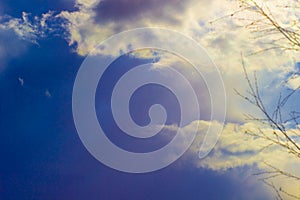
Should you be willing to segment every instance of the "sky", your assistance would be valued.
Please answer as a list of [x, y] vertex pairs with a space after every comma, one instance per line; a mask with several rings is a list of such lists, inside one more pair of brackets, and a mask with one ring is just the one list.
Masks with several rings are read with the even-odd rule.
[[[254, 130], [257, 125], [244, 119], [244, 113], [260, 115], [257, 110], [235, 94], [234, 89], [245, 92], [247, 88], [241, 64], [241, 53], [247, 55], [266, 47], [244, 27], [244, 21], [229, 17], [218, 19], [240, 8], [233, 0], [188, 0], [184, 1], [174, 0], [78, 0], [44, 1], [38, 0], [14, 2], [2, 0], [0, 5], [0, 152], [2, 160], [0, 167], [0, 199], [175, 199], [232, 200], [236, 199], [263, 200], [273, 199], [274, 193], [253, 174], [267, 169], [263, 162], [272, 163], [280, 168], [299, 175], [299, 162], [277, 147], [261, 152], [261, 148], [266, 145], [265, 141], [244, 134], [245, 130]], [[274, 50], [244, 57], [248, 72], [257, 72], [262, 96], [268, 109], [272, 109], [276, 103], [274, 94], [295, 89], [299, 86], [299, 55], [293, 52], [281, 52]], [[152, 162], [145, 159], [141, 165], [124, 157], [110, 167], [110, 161], [115, 159], [115, 153], [90, 144], [94, 144], [92, 136], [82, 130], [79, 125], [93, 121], [89, 116], [95, 116], [107, 138], [121, 149], [139, 154], [156, 151], [168, 144], [174, 144], [163, 162], [168, 163], [151, 171]], [[153, 29], [145, 34], [117, 35], [121, 32], [144, 27], [166, 28], [171, 37]], [[126, 100], [129, 89], [124, 90], [122, 86], [135, 88], [131, 81], [144, 81], [152, 78], [165, 84], [161, 86], [154, 81], [140, 87]], [[293, 19], [299, 19], [299, 13], [282, 11], [276, 7], [274, 13], [283, 23], [287, 23], [281, 12]], [[90, 84], [93, 80], [97, 82], [91, 103], [94, 111], [90, 113], [84, 103], [89, 99]], [[299, 93], [295, 93], [287, 106], [287, 110], [298, 110]], [[198, 156], [199, 149], [212, 142], [212, 148], [201, 160]], [[130, 172], [141, 166], [149, 170], [145, 173], [129, 173], [123, 170], [128, 166]], [[114, 60], [107, 66], [93, 67], [99, 61]], [[276, 178], [275, 182], [283, 187], [291, 184], [286, 180]], [[162, 49], [137, 48], [150, 43]], [[126, 133], [125, 129], [145, 135], [134, 137]], [[81, 80], [85, 85], [79, 85], [79, 99], [74, 88]], [[122, 92], [112, 103], [115, 88]], [[299, 191], [300, 185], [296, 183], [289, 189]], [[74, 107], [84, 105], [77, 116]], [[89, 71], [80, 81], [78, 77], [85, 70]], [[240, 17], [255, 17], [245, 11]], [[89, 131], [98, 130], [98, 126], [89, 126]], [[107, 156], [102, 163], [98, 156], [103, 154]], [[102, 76], [98, 77], [101, 72], [91, 73], [96, 69], [103, 70]], [[127, 118], [131, 119], [139, 126], [131, 125]], [[273, 132], [269, 128], [263, 127], [264, 132]], [[152, 106], [161, 104], [165, 110]], [[122, 104], [130, 113], [123, 112]], [[289, 131], [298, 130], [292, 125]], [[196, 140], [189, 140], [194, 133]], [[293, 76], [291, 81], [283, 82]], [[190, 85], [185, 85], [187, 79]]]

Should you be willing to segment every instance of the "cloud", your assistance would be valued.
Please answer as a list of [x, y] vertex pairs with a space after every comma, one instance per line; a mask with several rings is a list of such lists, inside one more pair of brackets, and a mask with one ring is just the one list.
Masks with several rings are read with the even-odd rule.
[[[211, 154], [208, 158], [198, 162], [199, 166], [207, 167], [216, 170], [221, 169], [225, 169], [237, 167], [245, 165], [257, 165], [261, 168], [265, 168], [263, 162], [267, 162], [276, 166], [284, 167], [288, 163], [297, 161], [297, 159], [291, 159], [293, 157], [281, 147], [277, 146], [271, 147], [262, 151], [260, 151], [270, 143], [262, 138], [260, 138], [246, 134], [246, 132], [258, 132], [258, 125], [253, 123], [239, 124], [229, 123], [225, 126], [219, 141]], [[262, 131], [271, 137], [275, 136], [272, 129], [266, 128], [262, 128], [261, 131]], [[295, 136], [294, 130], [290, 130], [288, 134]], [[202, 126], [207, 126], [204, 122], [200, 122]], [[194, 127], [186, 127], [186, 131], [187, 130]], [[274, 155], [278, 155], [275, 158]]]
[[300, 85], [300, 76], [298, 75], [293, 75], [293, 76], [289, 78], [288, 82], [288, 86], [292, 89], [295, 90], [299, 89]]
[[61, 31], [62, 29], [60, 20], [56, 17], [54, 12], [53, 11], [49, 11], [46, 13], [40, 15], [42, 16], [33, 16], [29, 13], [25, 12], [22, 12], [22, 17], [20, 18], [15, 18], [7, 15], [1, 16], [0, 17], [0, 30], [7, 31], [11, 30], [12, 31], [19, 37], [19, 39], [30, 42], [36, 44], [38, 44], [38, 40], [48, 37], [51, 35]]
[[[13, 29], [20, 38], [35, 42], [40, 38], [45, 36], [49, 30], [54, 31], [50, 24], [56, 24], [57, 20], [62, 19], [62, 25], [66, 30], [66, 35], [63, 35], [73, 47], [79, 55], [85, 56], [93, 50], [96, 45], [111, 36], [122, 31], [135, 28], [153, 26], [167, 28], [181, 32], [191, 37], [204, 46], [220, 68], [225, 72], [241, 75], [241, 68], [240, 53], [242, 52], [246, 55], [260, 50], [266, 47], [261, 41], [254, 38], [252, 33], [243, 28], [249, 21], [238, 20], [240, 18], [251, 19], [257, 17], [250, 12], [242, 12], [236, 18], [228, 17], [215, 21], [220, 17], [225, 16], [239, 9], [239, 4], [234, 1], [228, 0], [204, 0], [200, 1], [192, 0], [185, 1], [173, 0], [160, 1], [156, 0], [76, 0], [75, 5], [77, 9], [74, 11], [64, 11], [55, 14], [50, 11], [40, 16], [32, 16], [24, 11], [21, 19], [8, 17], [5, 23], [1, 22], [2, 29]], [[251, 57], [244, 58], [252, 64], [247, 67], [251, 70], [261, 70], [262, 68], [272, 70], [282, 69], [282, 66], [290, 62], [296, 55], [273, 50]], [[297, 19], [300, 17], [295, 12], [284, 9], [278, 9], [275, 5], [288, 4], [277, 1], [269, 5], [279, 21], [286, 25], [290, 25], [286, 15], [290, 19]], [[289, 0], [289, 4], [295, 1]]]
[[[49, 35], [54, 33], [58, 30], [53, 11], [50, 11], [38, 17], [39, 16], [32, 16], [30, 13], [22, 12], [22, 18], [14, 18], [10, 16], [6, 15], [0, 15], [0, 72], [4, 69], [6, 65], [9, 60], [20, 55], [25, 52], [28, 46], [31, 43], [38, 45], [38, 40], [49, 36]], [[48, 22], [51, 21], [51, 23]]]
[[[198, 24], [191, 19], [189, 11], [192, 6], [196, 6], [198, 9], [197, 13], [202, 16], [209, 14], [212, 14], [209, 8], [214, 5], [218, 0], [210, 1], [201, 1], [201, 5], [198, 5], [198, 1], [192, 0], [185, 1], [171, 0], [164, 1], [152, 0], [141, 1], [139, 0], [130, 1], [126, 0], [97, 1], [99, 0], [88, 2], [82, 0], [77, 2], [78, 10], [73, 12], [63, 11], [59, 16], [70, 22], [65, 25], [69, 33], [69, 37], [67, 39], [70, 45], [75, 45], [77, 53], [81, 55], [86, 55], [97, 45], [102, 41], [115, 34], [130, 29], [145, 27], [153, 27], [172, 28], [170, 29], [181, 31], [190, 27], [185, 27], [189, 24], [189, 20], [193, 21], [193, 25]], [[200, 10], [204, 12], [199, 12]]]
[[[190, 148], [189, 153], [194, 159], [194, 164], [201, 168], [206, 168], [217, 171], [223, 171], [231, 169], [241, 168], [247, 166], [251, 168], [254, 166], [258, 167], [259, 171], [270, 171], [270, 168], [265, 163], [269, 164], [287, 172], [295, 175], [299, 177], [300, 173], [299, 169], [300, 163], [300, 159], [294, 155], [290, 154], [287, 150], [277, 145], [264, 148], [271, 143], [265, 140], [245, 133], [247, 131], [257, 132], [259, 127], [266, 134], [270, 137], [275, 137], [274, 130], [266, 127], [260, 127], [259, 125], [252, 123], [239, 124], [231, 123], [226, 124], [217, 144], [215, 146], [212, 152], [205, 158], [201, 160], [196, 158], [197, 157], [201, 144], [209, 126], [220, 126], [219, 122], [213, 122], [203, 121], [195, 121], [180, 130], [188, 134], [196, 129], [198, 130], [198, 135], [194, 143]], [[278, 178], [272, 179], [275, 184], [285, 189], [294, 194], [299, 194], [300, 185], [298, 181], [284, 178], [279, 176]], [[296, 141], [300, 142], [300, 137], [294, 133], [297, 133], [298, 129], [289, 129], [288, 134], [296, 139]], [[171, 130], [177, 130], [177, 127], [165, 127]], [[184, 143], [184, 137], [183, 139], [182, 143]]]
[[188, 0], [187, 1], [173, 0], [168, 0], [164, 1], [156, 0], [103, 0], [93, 9], [97, 15], [95, 17], [96, 23], [104, 24], [108, 22], [121, 23], [134, 23], [142, 19], [147, 18], [153, 21], [164, 21], [170, 24], [180, 24], [181, 20], [178, 16], [186, 11], [188, 4], [192, 1]]
[[296, 90], [300, 88], [300, 70], [299, 66], [300, 67], [299, 63], [296, 63], [295, 68], [293, 71], [286, 76], [287, 80], [286, 82], [287, 86], [288, 87], [293, 90]]
[[4, 30], [12, 30], [22, 39], [28, 40], [34, 43], [36, 43], [37, 35], [38, 32], [37, 27], [36, 25], [29, 22], [28, 15], [27, 13], [23, 12], [22, 15], [22, 19], [13, 18], [9, 17], [5, 17], [6, 19], [5, 21], [1, 23], [0, 28]]
[[1, 15], [1, 9], [0, 11], [0, 72], [4, 69], [6, 65], [9, 60], [20, 55], [25, 52], [30, 43], [38, 45], [39, 40], [56, 34], [64, 35], [62, 31], [63, 27], [60, 26], [64, 23], [63, 19], [58, 19], [53, 11], [49, 11], [45, 13], [40, 16], [32, 16], [30, 13], [22, 12], [22, 18], [16, 18], [6, 15]]
[[[105, 0], [101, 1], [97, 0], [91, 1], [77, 0], [77, 6], [79, 10], [72, 12], [64, 11], [59, 15], [70, 22], [65, 25], [69, 33], [68, 40], [70, 45], [74, 45], [78, 54], [83, 55], [87, 55], [97, 45], [102, 41], [116, 33], [130, 29], [141, 27], [151, 26], [168, 28], [182, 32], [193, 38], [206, 48], [219, 67], [221, 67], [225, 72], [241, 75], [241, 67], [240, 53], [248, 54], [262, 49], [265, 46], [258, 40], [253, 39], [253, 34], [241, 26], [246, 25], [244, 21], [229, 17], [212, 23], [209, 23], [215, 19], [226, 15], [234, 11], [239, 9], [239, 5], [232, 1], [226, 0], [200, 1], [185, 1], [178, 4], [178, 0], [171, 0], [160, 2], [156, 0], [148, 0], [144, 1], [136, 0], [132, 1], [126, 0]], [[260, 70], [263, 68], [272, 70], [280, 68], [287, 63], [291, 61], [294, 56], [290, 53], [284, 53], [276, 51], [269, 51], [256, 56], [244, 58], [252, 63], [248, 68], [252, 70]], [[239, 17], [253, 16], [246, 12]], [[284, 13], [283, 17], [291, 13]], [[268, 57], [273, 59], [265, 59]]]
[[100, 1], [101, 0], [76, 0], [75, 3], [75, 7], [81, 8], [80, 9], [80, 10], [89, 9], [91, 9], [95, 7]]

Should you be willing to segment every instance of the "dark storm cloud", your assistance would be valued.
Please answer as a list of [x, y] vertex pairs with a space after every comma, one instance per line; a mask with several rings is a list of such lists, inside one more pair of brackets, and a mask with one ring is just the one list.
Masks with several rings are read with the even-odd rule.
[[95, 21], [98, 23], [103, 24], [107, 22], [119, 22], [130, 21], [132, 20], [136, 21], [142, 18], [147, 18], [156, 21], [156, 20], [163, 21], [173, 24], [177, 24], [180, 23], [178, 19], [178, 15], [183, 14], [185, 11], [188, 5], [192, 0], [187, 0], [183, 1], [179, 0], [103, 0], [95, 7], [94, 11], [96, 12], [96, 16]]

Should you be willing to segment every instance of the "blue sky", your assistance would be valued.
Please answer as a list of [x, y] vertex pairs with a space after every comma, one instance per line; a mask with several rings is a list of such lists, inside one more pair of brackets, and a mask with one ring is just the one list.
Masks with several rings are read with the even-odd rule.
[[[38, 0], [14, 2], [5, 0], [0, 2], [0, 36], [0, 152], [2, 160], [0, 167], [0, 199], [138, 199], [158, 199], [253, 200], [267, 200], [273, 198], [269, 190], [251, 174], [262, 169], [260, 161], [270, 155], [256, 155], [257, 148], [251, 148], [249, 140], [242, 139], [240, 128], [251, 126], [243, 121], [237, 111], [254, 111], [251, 107], [236, 99], [228, 92], [228, 118], [226, 119], [225, 135], [205, 160], [199, 160], [193, 150], [187, 151], [183, 156], [167, 167], [153, 172], [142, 174], [132, 174], [117, 171], [102, 164], [89, 153], [78, 136], [72, 113], [72, 91], [77, 72], [85, 58], [94, 46], [111, 35], [130, 28], [154, 25], [177, 29], [190, 23], [191, 19], [184, 21], [187, 16], [195, 16], [189, 9], [195, 2], [191, 0], [180, 4], [175, 0], [169, 0], [162, 3], [157, 0], [148, 1], [144, 4], [137, 0], [106, 0], [101, 4], [96, 0], [80, 0], [44, 1]], [[139, 64], [160, 62], [146, 56], [138, 57], [126, 55], [116, 60], [110, 66], [101, 80], [104, 84], [98, 86], [96, 97], [96, 108], [99, 122], [107, 133], [108, 138], [123, 148], [134, 152], [146, 152], [160, 148], [169, 141], [161, 140], [164, 133], [173, 134], [172, 130], [167, 129], [151, 139], [134, 139], [123, 133], [114, 122], [109, 103], [113, 85], [122, 74]], [[175, 96], [166, 88], [153, 85], [148, 85], [137, 91], [131, 100], [130, 105], [132, 117], [139, 125], [149, 124], [148, 109], [153, 103], [162, 103], [168, 112], [167, 125], [172, 126], [179, 124], [180, 112]], [[225, 64], [235, 64], [235, 58], [224, 61], [223, 57], [216, 57], [218, 50], [212, 51], [211, 47], [222, 46], [226, 48], [233, 48], [235, 53], [238, 45], [221, 35], [216, 45], [211, 35], [201, 41], [221, 68], [227, 90], [231, 91], [233, 84], [244, 89], [243, 85], [238, 84], [241, 79], [236, 73], [237, 69], [228, 69]], [[202, 37], [209, 29], [204, 23], [197, 29], [189, 26], [192, 37]], [[207, 120], [210, 113], [207, 99], [203, 98], [202, 117], [197, 120]], [[266, 71], [279, 82], [278, 73], [281, 69], [271, 69]], [[200, 15], [201, 21], [205, 21], [207, 17], [215, 14], [217, 11]], [[238, 136], [228, 138], [226, 133], [237, 132]], [[264, 79], [267, 92], [271, 77]], [[43, 14], [50, 13], [46, 18], [46, 25], [42, 25]], [[206, 96], [207, 91], [199, 86], [202, 96]], [[232, 148], [232, 143], [238, 143], [236, 147]], [[289, 57], [286, 62], [291, 62]], [[265, 71], [261, 70], [264, 77]], [[236, 43], [240, 42], [244, 35]]]

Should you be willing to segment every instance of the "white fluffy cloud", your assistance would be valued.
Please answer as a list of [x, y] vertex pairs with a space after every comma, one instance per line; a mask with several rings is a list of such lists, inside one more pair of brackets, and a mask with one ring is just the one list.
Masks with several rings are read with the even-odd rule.
[[[207, 168], [218, 171], [222, 171], [224, 170], [247, 166], [251, 167], [255, 166], [262, 171], [271, 171], [272, 169], [264, 163], [267, 163], [279, 169], [299, 177], [300, 173], [299, 169], [300, 165], [300, 160], [285, 149], [276, 145], [265, 148], [271, 143], [267, 140], [246, 134], [247, 131], [257, 132], [259, 125], [252, 123], [239, 124], [230, 123], [226, 124], [217, 144], [215, 146], [212, 152], [204, 159], [194, 159], [196, 165], [202, 168]], [[190, 132], [198, 128], [198, 135], [189, 152], [194, 158], [196, 158], [203, 141], [204, 136], [209, 126], [221, 126], [218, 122], [195, 121], [180, 130], [188, 134]], [[281, 187], [291, 193], [296, 194], [300, 194], [300, 185], [297, 180], [289, 179], [280, 176], [270, 180], [279, 187]], [[270, 136], [271, 138], [275, 136], [272, 129], [265, 127], [261, 127], [261, 131]], [[287, 133], [298, 138], [296, 141], [300, 142], [299, 136], [294, 134], [299, 130], [297, 129], [291, 129]], [[167, 127], [171, 130], [176, 130], [176, 127]]]

